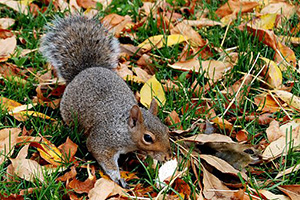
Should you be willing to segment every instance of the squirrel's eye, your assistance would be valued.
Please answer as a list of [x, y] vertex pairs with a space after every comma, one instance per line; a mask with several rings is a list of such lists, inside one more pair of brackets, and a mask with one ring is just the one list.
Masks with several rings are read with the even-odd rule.
[[250, 154], [254, 154], [254, 151], [251, 149], [247, 149], [245, 150], [244, 151], [244, 152]]
[[152, 137], [148, 134], [144, 134], [144, 138], [145, 142], [149, 143], [153, 143]]

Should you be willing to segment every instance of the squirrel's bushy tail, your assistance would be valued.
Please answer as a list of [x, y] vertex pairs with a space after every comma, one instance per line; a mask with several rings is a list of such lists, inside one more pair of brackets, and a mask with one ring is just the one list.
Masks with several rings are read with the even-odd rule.
[[94, 19], [89, 19], [80, 15], [63, 18], [57, 18], [53, 20], [51, 25], [48, 26], [46, 34], [42, 39], [40, 49], [42, 53], [48, 60], [58, 71], [63, 78], [69, 83], [79, 73], [87, 68], [94, 67], [115, 68], [118, 62], [119, 48], [119, 41], [111, 35], [101, 23]]

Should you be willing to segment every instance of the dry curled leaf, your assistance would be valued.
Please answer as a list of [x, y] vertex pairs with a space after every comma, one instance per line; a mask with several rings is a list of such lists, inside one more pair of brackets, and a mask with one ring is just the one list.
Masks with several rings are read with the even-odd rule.
[[126, 192], [126, 190], [122, 188], [114, 182], [110, 180], [102, 178], [98, 179], [100, 180], [97, 180], [93, 188], [89, 191], [88, 196], [90, 200], [103, 200], [107, 199], [107, 198], [118, 194], [119, 195], [121, 196], [125, 194]]

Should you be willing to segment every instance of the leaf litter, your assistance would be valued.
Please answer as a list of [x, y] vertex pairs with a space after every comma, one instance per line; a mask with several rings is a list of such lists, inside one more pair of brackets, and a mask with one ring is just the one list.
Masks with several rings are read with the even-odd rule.
[[[23, 135], [20, 128], [5, 128], [0, 131], [0, 147], [1, 153], [0, 162], [9, 164], [7, 171], [29, 182], [39, 181], [44, 183], [46, 175], [56, 170], [64, 171], [70, 169], [55, 180], [64, 182], [70, 199], [79, 199], [84, 196], [90, 199], [106, 199], [112, 197], [126, 198], [131, 197], [146, 198], [150, 196], [158, 200], [165, 191], [168, 199], [247, 199], [251, 196], [257, 198], [261, 197], [266, 198], [295, 199], [299, 198], [299, 185], [281, 185], [276, 187], [284, 193], [279, 195], [264, 189], [258, 190], [252, 189], [244, 169], [249, 168], [255, 173], [254, 165], [262, 161], [265, 165], [281, 156], [287, 155], [300, 145], [299, 120], [293, 118], [299, 113], [300, 105], [299, 96], [288, 89], [284, 76], [290, 68], [296, 73], [297, 56], [282, 35], [277, 35], [276, 29], [284, 26], [285, 22], [297, 13], [297, 7], [287, 2], [263, 2], [230, 0], [215, 11], [220, 20], [216, 18], [209, 19], [205, 10], [192, 21], [180, 12], [185, 9], [186, 14], [195, 14], [195, 2], [188, 2], [183, 9], [174, 8], [172, 12], [168, 9], [171, 5], [161, 1], [155, 3], [143, 1], [143, 7], [137, 11], [145, 16], [138, 21], [127, 15], [110, 14], [101, 19], [103, 23], [108, 24], [116, 37], [135, 40], [135, 45], [122, 44], [122, 58], [116, 71], [125, 80], [141, 86], [137, 93], [138, 101], [148, 108], [153, 98], [163, 107], [167, 100], [169, 92], [182, 90], [181, 77], [173, 74], [172, 79], [158, 79], [155, 74], [159, 70], [154, 63], [164, 64], [171, 70], [178, 73], [186, 73], [184, 78], [189, 79], [193, 73], [204, 76], [207, 82], [205, 86], [196, 88], [204, 93], [194, 93], [192, 98], [204, 99], [210, 104], [190, 106], [197, 109], [198, 118], [191, 118], [192, 125], [186, 129], [185, 124], [188, 107], [171, 109], [165, 121], [172, 129], [172, 140], [180, 150], [179, 161], [171, 166], [165, 165], [160, 167], [159, 172], [165, 170], [169, 177], [159, 178], [166, 186], [155, 192], [153, 188], [139, 183], [135, 185], [131, 184], [131, 190], [123, 189], [100, 172], [102, 178], [96, 180], [96, 167], [75, 156], [79, 146], [69, 138], [58, 147], [44, 137]], [[24, 99], [22, 103], [1, 95], [1, 109], [21, 124], [27, 122], [32, 116], [47, 120], [54, 124], [57, 120], [45, 114], [30, 110], [35, 108], [37, 104], [57, 109], [65, 86], [62, 81], [57, 85], [58, 78], [51, 68], [46, 67], [46, 73], [34, 72], [12, 64], [9, 59], [13, 57], [17, 46], [16, 31], [10, 30], [14, 23], [14, 19], [0, 18], [1, 33], [0, 41], [2, 48], [0, 54], [1, 69], [0, 73], [3, 78], [10, 81], [12, 76], [20, 85], [28, 84], [27, 78], [33, 74], [39, 84], [35, 85], [37, 94], [30, 100]], [[252, 65], [262, 70], [257, 74], [246, 75], [225, 87], [226, 78], [244, 55], [237, 52], [215, 47], [199, 30], [208, 30], [208, 27], [220, 26], [224, 28], [234, 26], [233, 22], [239, 19], [242, 23], [238, 28], [245, 31], [252, 39], [256, 38], [265, 45], [273, 49], [275, 53], [273, 58], [266, 55]], [[87, 16], [94, 16], [98, 1], [58, 1], [53, 4], [61, 9], [71, 8], [71, 13], [83, 7]], [[170, 29], [170, 33], [153, 35], [142, 41], [138, 39], [134, 31], [146, 24], [149, 15], [159, 21], [156, 27], [165, 31]], [[219, 91], [229, 103], [222, 104], [227, 109], [223, 116], [212, 107], [216, 102], [209, 102], [204, 95], [216, 84], [223, 84], [223, 90]], [[17, 12], [34, 14], [34, 9], [28, 10], [26, 5], [41, 9], [31, 1], [0, 1], [5, 5]], [[252, 85], [256, 81], [260, 81], [260, 89], [256, 91], [251, 106], [255, 106], [256, 111], [241, 116], [240, 105], [249, 100], [248, 95], [253, 95]], [[244, 127], [237, 127], [236, 122], [240, 120], [256, 123], [261, 126], [267, 126], [265, 131], [254, 136]], [[154, 53], [164, 48], [172, 49], [177, 45], [180, 50], [178, 58], [164, 59]], [[277, 173], [275, 180], [295, 172], [300, 169], [299, 164]], [[195, 190], [191, 190], [191, 185], [183, 178], [188, 171], [197, 178], [194, 183]], [[251, 138], [263, 134], [267, 137], [254, 147], [250, 142]], [[140, 179], [134, 172], [120, 172], [128, 180]], [[87, 169], [88, 176], [85, 180], [76, 178], [83, 169]], [[191, 162], [179, 167], [180, 161], [190, 156]], [[199, 116], [208, 114], [205, 110], [210, 110], [205, 123], [201, 123]], [[28, 148], [35, 150], [36, 154], [28, 158]], [[299, 44], [296, 37], [290, 37], [290, 43]], [[238, 116], [230, 114], [233, 108], [237, 108]], [[106, 1], [101, 3], [105, 9], [111, 2]], [[285, 117], [276, 118], [278, 112], [282, 112]], [[21, 191], [14, 197], [22, 197], [25, 193]], [[16, 157], [12, 155], [17, 148], [19, 152]], [[174, 188], [177, 193], [171, 192], [169, 186]], [[217, 52], [221, 57], [212, 56]], [[13, 180], [13, 175], [5, 178]], [[29, 49], [28, 54], [35, 51]], [[188, 92], [194, 88], [186, 88]], [[80, 161], [87, 165], [79, 165]], [[293, 27], [294, 33], [297, 27]]]

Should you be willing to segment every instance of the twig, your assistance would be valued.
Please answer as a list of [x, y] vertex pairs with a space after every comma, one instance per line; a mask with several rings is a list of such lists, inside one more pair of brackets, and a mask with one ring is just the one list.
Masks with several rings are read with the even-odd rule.
[[259, 57], [260, 53], [259, 52], [251, 68], [248, 72], [246, 76], [243, 80], [234, 97], [223, 114], [222, 113], [222, 118], [223, 118], [232, 105], [236, 99], [241, 89], [245, 83], [246, 79], [250, 76], [250, 73], [253, 69]]

